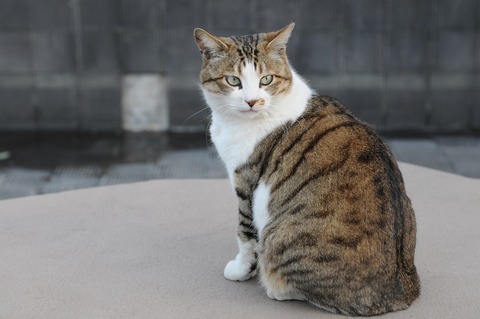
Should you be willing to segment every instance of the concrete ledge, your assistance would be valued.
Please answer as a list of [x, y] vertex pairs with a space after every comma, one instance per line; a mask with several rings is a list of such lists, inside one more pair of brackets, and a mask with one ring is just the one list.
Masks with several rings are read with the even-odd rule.
[[[269, 299], [256, 280], [243, 283], [228, 282], [222, 275], [224, 264], [235, 255], [236, 202], [226, 180], [162, 180], [132, 184], [97, 188], [10, 200], [0, 201], [0, 318], [246, 318], [339, 318], [301, 302], [277, 302]], [[388, 315], [388, 318], [477, 318], [480, 311], [480, 256], [478, 252], [480, 214], [480, 181], [410, 165], [401, 164], [408, 190], [416, 210], [418, 226], [418, 243], [416, 261], [422, 281], [422, 295], [408, 310]]]

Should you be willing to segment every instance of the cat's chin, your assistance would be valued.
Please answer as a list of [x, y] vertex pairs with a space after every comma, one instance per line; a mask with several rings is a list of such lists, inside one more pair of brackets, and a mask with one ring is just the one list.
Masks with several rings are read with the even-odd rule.
[[256, 118], [261, 116], [264, 112], [260, 110], [255, 110], [251, 109], [249, 110], [240, 110], [237, 112], [239, 116], [243, 118], [250, 119]]
[[259, 112], [260, 111], [249, 109], [251, 110], [241, 110], [238, 112], [245, 114], [254, 114]]

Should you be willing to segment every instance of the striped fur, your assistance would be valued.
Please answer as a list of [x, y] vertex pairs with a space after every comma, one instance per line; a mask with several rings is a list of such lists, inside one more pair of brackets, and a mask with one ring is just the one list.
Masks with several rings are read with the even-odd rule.
[[[269, 297], [280, 300], [289, 299], [301, 299], [328, 311], [354, 316], [370, 316], [407, 308], [420, 293], [420, 285], [414, 262], [416, 228], [414, 212], [405, 191], [403, 179], [389, 148], [371, 128], [354, 117], [338, 101], [325, 96], [311, 95], [303, 106], [301, 114], [268, 129], [268, 133], [257, 139], [253, 148], [246, 148], [249, 152], [229, 173], [239, 204], [238, 237], [240, 252], [225, 268], [225, 277], [234, 280], [246, 280], [258, 273]], [[283, 64], [275, 69], [288, 69], [286, 79], [275, 79], [278, 83], [268, 94], [285, 99], [296, 91], [295, 86], [300, 81], [288, 65], [284, 47], [267, 41], [283, 35], [276, 33], [226, 38], [221, 38], [222, 43], [210, 43], [204, 63], [201, 79], [208, 78], [206, 68], [216, 69], [217, 74], [247, 60], [255, 62], [258, 71], [269, 66], [263, 59], [271, 53]], [[204, 92], [226, 95], [223, 80], [203, 81]], [[268, 120], [263, 117], [231, 119], [232, 127], [239, 120], [253, 127]], [[212, 131], [212, 137], [221, 155], [225, 147], [218, 131]], [[228, 140], [232, 150], [242, 142], [239, 138]], [[258, 47], [267, 48], [263, 57]], [[229, 170], [229, 157], [223, 156]], [[251, 138], [246, 130], [244, 139]], [[217, 109], [211, 107], [214, 116]]]

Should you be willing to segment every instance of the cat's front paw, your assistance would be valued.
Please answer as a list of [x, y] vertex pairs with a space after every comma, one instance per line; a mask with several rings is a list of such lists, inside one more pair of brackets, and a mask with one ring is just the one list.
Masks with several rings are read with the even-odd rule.
[[245, 281], [252, 278], [256, 275], [256, 268], [252, 269], [252, 265], [249, 264], [238, 259], [235, 259], [228, 262], [224, 270], [224, 277], [229, 280], [236, 281]]

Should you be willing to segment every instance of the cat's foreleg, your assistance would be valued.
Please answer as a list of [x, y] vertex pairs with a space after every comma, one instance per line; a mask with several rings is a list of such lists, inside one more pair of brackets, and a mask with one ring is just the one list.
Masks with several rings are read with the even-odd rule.
[[251, 240], [244, 242], [239, 238], [237, 238], [239, 248], [239, 252], [236, 257], [236, 258], [228, 262], [224, 270], [224, 274], [225, 278], [230, 280], [237, 281], [245, 281], [255, 276], [256, 275], [257, 261], [256, 244], [256, 240]]
[[237, 236], [239, 251], [235, 259], [228, 262], [224, 270], [224, 274], [225, 278], [235, 281], [245, 281], [255, 276], [257, 268], [257, 251], [256, 253], [258, 233], [253, 223], [253, 218], [251, 205], [251, 201], [247, 198], [239, 196], [239, 222]]

